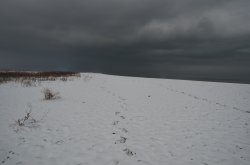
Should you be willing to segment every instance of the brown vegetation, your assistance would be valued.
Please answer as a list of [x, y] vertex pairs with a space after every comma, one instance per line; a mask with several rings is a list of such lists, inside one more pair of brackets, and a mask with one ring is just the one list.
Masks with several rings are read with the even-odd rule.
[[24, 83], [24, 85], [28, 86], [30, 82], [43, 81], [54, 81], [57, 79], [59, 79], [63, 81], [67, 81], [67, 77], [79, 77], [80, 75], [80, 73], [76, 72], [65, 72], [61, 71], [45, 72], [37, 72], [19, 71], [0, 71], [0, 83], [4, 83], [10, 81], [18, 81]]
[[47, 72], [33, 72], [17, 71], [0, 71], [0, 77], [3, 78], [26, 78], [24, 77], [28, 78], [32, 77], [35, 78], [39, 78], [56, 77], [65, 77], [73, 76], [77, 76], [81, 75], [77, 72], [65, 72], [61, 71]]
[[54, 92], [50, 89], [46, 88], [42, 91], [44, 94], [44, 100], [52, 100], [60, 98], [59, 93], [60, 92]]

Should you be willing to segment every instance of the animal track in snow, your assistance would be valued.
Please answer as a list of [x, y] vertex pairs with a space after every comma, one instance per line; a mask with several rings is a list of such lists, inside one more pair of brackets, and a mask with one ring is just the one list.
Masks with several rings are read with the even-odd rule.
[[[246, 113], [250, 113], [250, 111], [248, 110], [244, 110], [237, 107], [232, 107], [225, 104], [220, 103], [215, 101], [212, 101], [206, 98], [202, 98], [191, 94], [189, 93], [185, 93], [184, 91], [180, 91], [170, 88], [166, 87], [164, 88], [173, 92], [182, 94], [193, 98], [199, 100], [203, 100], [201, 101], [207, 102], [211, 104], [214, 104], [218, 106], [225, 107], [223, 108], [227, 107], [232, 108], [230, 109], [241, 111]], [[164, 87], [163, 86], [163, 85], [160, 84], [160, 86]]]
[[115, 144], [120, 143], [125, 143], [127, 139], [127, 138], [121, 136], [120, 139], [115, 142]]
[[55, 142], [55, 144], [60, 145], [64, 143], [64, 141], [63, 140], [59, 140]]
[[136, 155], [136, 152], [134, 152], [127, 148], [126, 147], [123, 151], [127, 154], [125, 155], [131, 156]]
[[[118, 98], [117, 103], [120, 104], [120, 108], [125, 111], [129, 110], [127, 108], [127, 106], [126, 99], [120, 96], [117, 96], [116, 93], [115, 93], [111, 91], [107, 90], [107, 94], [108, 93], [112, 96]], [[126, 143], [127, 139], [127, 137], [120, 136], [120, 139], [115, 141], [115, 144], [119, 144], [118, 143], [122, 144]], [[128, 148], [125, 148], [123, 151], [125, 152], [127, 156], [132, 156], [136, 155], [136, 152], [132, 151]], [[124, 120], [125, 118], [126, 120], [126, 116], [122, 115], [119, 115], [123, 112], [116, 111], [114, 114], [116, 115], [114, 116], [118, 116], [118, 114], [120, 118]], [[128, 130], [125, 128], [119, 128], [120, 131], [124, 133], [128, 133]], [[112, 125], [116, 125], [121, 121], [117, 120], [113, 122]], [[119, 130], [117, 133], [116, 131], [111, 133], [114, 135], [115, 135], [119, 134]], [[120, 162], [118, 161], [116, 162], [114, 163], [117, 164]]]
[[123, 116], [119, 116], [123, 119], [125, 119], [125, 117]]
[[117, 125], [119, 122], [120, 121], [115, 121], [114, 120], [113, 125]]
[[7, 155], [1, 162], [1, 164], [4, 164], [7, 160], [11, 158], [11, 156], [15, 154], [13, 151], [9, 151]]

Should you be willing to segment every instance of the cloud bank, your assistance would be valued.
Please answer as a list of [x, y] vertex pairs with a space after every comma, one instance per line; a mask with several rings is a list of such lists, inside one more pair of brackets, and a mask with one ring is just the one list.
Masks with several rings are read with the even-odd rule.
[[39, 70], [69, 70], [86, 71], [138, 76], [162, 77], [175, 78], [221, 79], [237, 81], [250, 81], [250, 1], [246, 0], [174, 0], [102, 0], [17, 0], [1, 0], [0, 5], [0, 68]]

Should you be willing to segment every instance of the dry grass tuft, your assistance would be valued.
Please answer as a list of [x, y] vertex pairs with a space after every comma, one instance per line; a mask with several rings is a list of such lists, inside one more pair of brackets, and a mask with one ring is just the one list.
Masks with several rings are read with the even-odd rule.
[[44, 95], [44, 100], [52, 100], [59, 99], [60, 98], [59, 93], [60, 92], [54, 92], [50, 89], [46, 88], [42, 91]]
[[26, 111], [26, 115], [22, 118], [18, 119], [16, 122], [17, 125], [21, 127], [28, 127], [32, 126], [32, 124], [37, 122], [32, 116], [31, 118], [32, 106], [30, 105], [28, 105], [29, 109], [29, 111]]

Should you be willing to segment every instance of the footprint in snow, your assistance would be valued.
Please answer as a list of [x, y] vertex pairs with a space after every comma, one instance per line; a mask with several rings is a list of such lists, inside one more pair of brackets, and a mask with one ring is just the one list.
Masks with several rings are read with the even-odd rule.
[[63, 140], [59, 140], [55, 142], [55, 144], [60, 145], [64, 143], [64, 141]]
[[194, 99], [200, 99], [196, 96], [194, 96]]
[[237, 149], [241, 149], [240, 150], [244, 148], [242, 147], [241, 147], [237, 145], [235, 146]]
[[120, 130], [125, 133], [129, 132], [128, 131], [127, 129], [123, 128]]
[[119, 112], [115, 112], [115, 115], [119, 115], [121, 113]]
[[125, 155], [131, 156], [136, 155], [136, 152], [134, 152], [127, 148], [126, 147], [123, 151], [127, 154]]
[[208, 101], [208, 99], [204, 98], [201, 99], [204, 101]]
[[7, 155], [1, 162], [3, 164], [9, 159], [12, 157], [10, 156], [16, 154], [12, 151], [9, 151]]
[[123, 137], [119, 137], [121, 138], [115, 142], [115, 144], [120, 143], [125, 143], [127, 139], [128, 138]]
[[120, 121], [114, 121], [112, 125], [117, 125], [119, 122]]
[[235, 110], [241, 110], [239, 108], [235, 107], [232, 108]]

